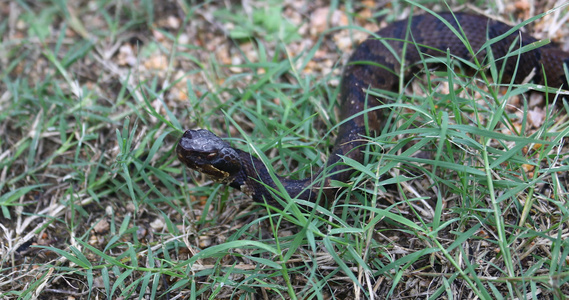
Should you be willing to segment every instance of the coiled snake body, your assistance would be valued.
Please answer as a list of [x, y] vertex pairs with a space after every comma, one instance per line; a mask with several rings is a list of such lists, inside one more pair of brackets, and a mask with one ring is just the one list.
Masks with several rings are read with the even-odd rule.
[[[384, 112], [379, 109], [371, 110], [364, 115], [360, 112], [383, 103], [383, 99], [366, 99], [366, 90], [370, 88], [396, 91], [398, 87], [401, 64], [412, 65], [420, 61], [422, 57], [445, 56], [448, 49], [453, 56], [469, 60], [473, 58], [464, 41], [458, 36], [463, 33], [478, 61], [484, 62], [488, 52], [482, 48], [487, 41], [499, 37], [491, 46], [493, 58], [503, 58], [504, 72], [518, 83], [531, 74], [533, 82], [543, 84], [545, 80], [542, 75], [544, 69], [548, 87], [568, 87], [563, 67], [569, 62], [569, 54], [549, 44], [528, 52], [514, 50], [535, 42], [535, 38], [516, 30], [505, 36], [512, 28], [505, 24], [480, 16], [461, 13], [445, 13], [438, 15], [449, 23], [447, 24], [433, 15], [414, 16], [411, 21], [395, 22], [379, 31], [376, 37], [369, 38], [359, 45], [352, 55], [343, 72], [339, 99], [341, 124], [334, 147], [324, 168], [310, 178], [294, 180], [283, 177], [272, 177], [263, 163], [251, 154], [234, 148], [208, 130], [187, 130], [177, 145], [177, 157], [189, 167], [208, 175], [215, 180], [241, 190], [256, 201], [274, 203], [273, 192], [279, 190], [272, 178], [278, 179], [290, 196], [315, 202], [319, 195], [318, 190], [322, 190], [325, 197], [331, 199], [338, 190], [330, 186], [332, 181], [348, 182], [353, 171], [341, 162], [340, 155], [361, 162], [364, 157], [362, 146], [365, 142], [362, 136], [375, 135], [380, 132]], [[411, 66], [405, 75], [411, 75], [420, 68]], [[316, 180], [325, 168], [326, 176], [320, 180]], [[449, 24], [457, 30], [458, 35], [449, 28]], [[413, 43], [404, 43], [404, 39]]]

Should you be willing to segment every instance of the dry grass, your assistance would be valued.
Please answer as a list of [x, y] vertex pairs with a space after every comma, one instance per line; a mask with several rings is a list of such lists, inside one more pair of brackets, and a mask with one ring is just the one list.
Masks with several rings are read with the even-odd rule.
[[[227, 136], [242, 150], [253, 146], [265, 153], [277, 173], [302, 177], [322, 165], [335, 132], [328, 134], [337, 122], [334, 107], [341, 68], [356, 43], [383, 25], [422, 9], [399, 1], [380, 7], [369, 1], [343, 3], [336, 7], [322, 1], [293, 0], [268, 2], [202, 1], [94, 1], [0, 1], [0, 228], [1, 238], [0, 294], [3, 299], [61, 298], [268, 299], [459, 298], [562, 299], [569, 295], [568, 241], [569, 207], [567, 194], [569, 161], [564, 143], [569, 130], [565, 107], [554, 110], [525, 101], [544, 94], [521, 93], [532, 86], [517, 87], [502, 96], [518, 108], [504, 111], [492, 103], [486, 84], [477, 84], [454, 96], [461, 104], [447, 102], [454, 90], [440, 81], [449, 75], [438, 69], [432, 90], [424, 81], [414, 81], [396, 107], [384, 134], [373, 141], [368, 165], [358, 166], [363, 172], [354, 178], [353, 186], [330, 208], [317, 207], [306, 214], [294, 206], [288, 211], [267, 210], [239, 193], [197, 176], [180, 165], [171, 151], [183, 129], [202, 127]], [[472, 10], [515, 23], [559, 5], [550, 0], [536, 3], [498, 1], [491, 7], [463, 7], [451, 2], [451, 8]], [[567, 44], [566, 7], [531, 23], [528, 30], [539, 38], [549, 38]], [[468, 85], [470, 81], [454, 77], [455, 83]], [[445, 5], [428, 5], [436, 11], [445, 10]]]

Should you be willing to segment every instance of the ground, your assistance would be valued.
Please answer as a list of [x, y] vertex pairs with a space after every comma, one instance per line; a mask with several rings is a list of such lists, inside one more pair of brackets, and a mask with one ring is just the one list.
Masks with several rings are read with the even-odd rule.
[[344, 63], [357, 44], [379, 28], [414, 14], [449, 10], [483, 14], [514, 25], [554, 8], [552, 13], [538, 17], [523, 28], [539, 39], [550, 39], [565, 50], [569, 50], [568, 9], [552, 1], [497, 1], [493, 3], [433, 2], [315, 1], [69, 1], [0, 1], [0, 233], [0, 294], [3, 299], [103, 298], [190, 299], [290, 299], [517, 298], [563, 299], [569, 294], [568, 241], [569, 209], [567, 188], [569, 163], [565, 141], [569, 131], [565, 104], [553, 94], [525, 92], [541, 88], [530, 84], [499, 89], [505, 108], [492, 101], [492, 82], [472, 81], [439, 69], [429, 70], [407, 85], [383, 134], [371, 141], [376, 149], [334, 205], [307, 211], [295, 204], [284, 211], [253, 203], [249, 197], [190, 171], [177, 161], [173, 148], [185, 128], [208, 128], [241, 149], [261, 151], [277, 174], [306, 177], [323, 165], [336, 134], [338, 85]]

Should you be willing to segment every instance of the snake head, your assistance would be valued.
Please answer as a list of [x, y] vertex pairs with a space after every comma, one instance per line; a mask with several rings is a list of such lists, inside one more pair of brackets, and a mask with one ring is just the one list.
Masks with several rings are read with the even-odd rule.
[[241, 167], [240, 157], [238, 151], [230, 146], [230, 144], [226, 142], [208, 130], [201, 129], [199, 130], [187, 130], [181, 138], [176, 148], [178, 159], [190, 168], [207, 175], [214, 180], [218, 182], [230, 182], [234, 176], [240, 171]]

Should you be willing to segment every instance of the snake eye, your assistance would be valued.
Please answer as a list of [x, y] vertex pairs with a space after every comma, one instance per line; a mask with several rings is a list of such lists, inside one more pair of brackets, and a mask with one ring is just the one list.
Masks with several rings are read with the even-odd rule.
[[208, 158], [206, 159], [211, 159], [215, 158], [218, 154], [217, 152], [213, 152], [215, 153], [211, 153], [206, 156]]

